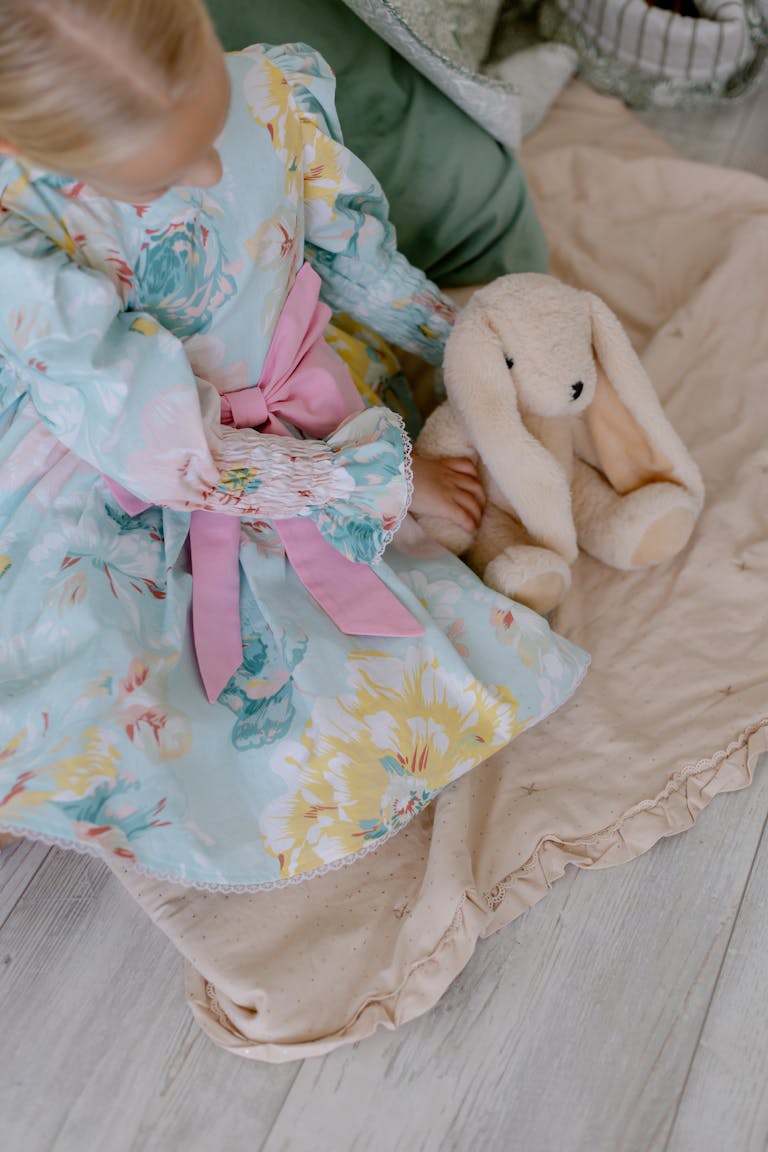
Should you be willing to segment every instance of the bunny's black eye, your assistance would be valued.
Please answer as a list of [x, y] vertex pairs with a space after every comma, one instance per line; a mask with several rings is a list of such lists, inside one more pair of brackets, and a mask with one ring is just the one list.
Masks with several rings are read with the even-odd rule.
[[577, 400], [580, 396], [583, 390], [584, 385], [582, 381], [577, 381], [575, 384], [571, 385], [571, 397], [573, 401]]
[[512, 357], [507, 356], [505, 359], [506, 364], [507, 368], [511, 369], [514, 365], [514, 361]]

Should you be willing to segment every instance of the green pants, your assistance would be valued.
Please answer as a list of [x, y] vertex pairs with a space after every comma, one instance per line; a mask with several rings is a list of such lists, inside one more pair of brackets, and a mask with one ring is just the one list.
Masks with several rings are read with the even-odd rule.
[[347, 146], [369, 166], [387, 194], [401, 252], [442, 286], [480, 283], [512, 271], [547, 271], [546, 244], [517, 158], [482, 129], [374, 33], [339, 0], [207, 0], [224, 47], [229, 51], [260, 42], [273, 44], [305, 42], [325, 56], [337, 75], [337, 107]]

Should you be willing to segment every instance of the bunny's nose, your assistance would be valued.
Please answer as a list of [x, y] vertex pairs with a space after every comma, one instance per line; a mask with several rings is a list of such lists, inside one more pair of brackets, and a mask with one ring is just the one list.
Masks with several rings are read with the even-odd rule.
[[584, 387], [583, 382], [579, 381], [571, 386], [571, 397], [573, 401], [577, 401], [582, 392]]

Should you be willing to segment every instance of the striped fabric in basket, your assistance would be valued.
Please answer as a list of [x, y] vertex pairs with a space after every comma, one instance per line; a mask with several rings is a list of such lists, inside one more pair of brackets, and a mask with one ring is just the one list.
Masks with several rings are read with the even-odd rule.
[[545, 38], [572, 44], [579, 51], [581, 75], [602, 90], [613, 92], [635, 106], [676, 104], [728, 98], [740, 95], [753, 86], [763, 71], [768, 43], [768, 0], [695, 0], [659, 0], [665, 4], [672, 2], [678, 10], [652, 5], [643, 0], [543, 0], [539, 18], [540, 30]]

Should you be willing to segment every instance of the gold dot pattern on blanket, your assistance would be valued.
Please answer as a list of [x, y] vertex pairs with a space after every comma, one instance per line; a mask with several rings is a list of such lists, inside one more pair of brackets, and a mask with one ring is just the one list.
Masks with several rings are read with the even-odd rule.
[[124, 872], [120, 879], [187, 958], [187, 992], [197, 1020], [216, 1043], [251, 1058], [278, 1061], [316, 1055], [368, 1035], [379, 1025], [393, 1028], [430, 1008], [466, 963], [478, 937], [494, 931], [541, 898], [568, 863], [604, 866], [633, 858], [663, 836], [689, 828], [699, 810], [718, 793], [746, 785], [765, 742], [768, 551], [768, 415], [764, 402], [764, 366], [768, 359], [768, 286], [762, 272], [768, 260], [768, 184], [749, 175], [690, 165], [675, 158], [617, 103], [574, 84], [527, 147], [527, 170], [550, 240], [554, 274], [601, 295], [627, 326], [674, 424], [702, 469], [708, 493], [704, 511], [685, 553], [661, 568], [637, 574], [611, 571], [585, 556], [576, 563], [573, 587], [554, 624], [593, 655], [592, 669], [574, 701], [445, 792], [420, 818], [363, 862], [282, 891], [230, 896], [182, 889]]

